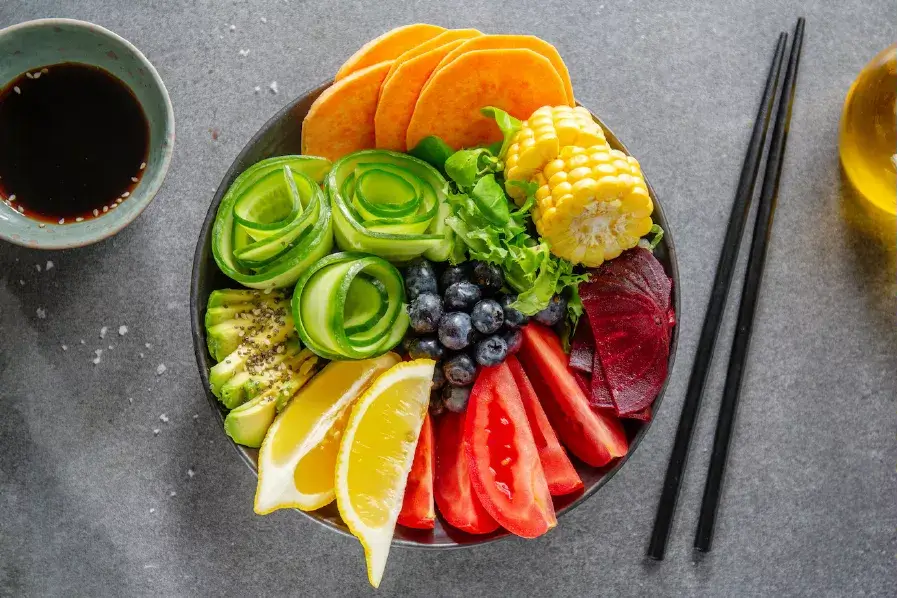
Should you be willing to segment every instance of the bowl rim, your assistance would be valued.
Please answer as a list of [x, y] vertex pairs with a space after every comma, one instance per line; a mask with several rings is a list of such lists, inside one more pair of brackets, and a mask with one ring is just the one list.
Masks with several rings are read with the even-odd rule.
[[[204, 240], [211, 243], [211, 230], [220, 204], [227, 189], [225, 184], [239, 175], [238, 165], [273, 125], [282, 119], [311, 94], [321, 92], [332, 84], [334, 80], [329, 80], [302, 93], [280, 109], [256, 131], [243, 147], [223, 176], [209, 207], [198, 236], [191, 275], [189, 308], [191, 323], [191, 334], [198, 371], [206, 398], [218, 421], [223, 425], [224, 417], [210, 388], [208, 377], [209, 359], [199, 317], [202, 306], [198, 306], [200, 271], [205, 245]], [[669, 222], [646, 175], [645, 180], [654, 205], [654, 210], [666, 224], [662, 241], [669, 257], [672, 283], [672, 304], [676, 318], [670, 345], [667, 376], [652, 405], [652, 418], [637, 431], [626, 455], [620, 459], [594, 484], [556, 514], [558, 518], [578, 507], [609, 482], [633, 455], [656, 419], [656, 415], [669, 384], [678, 348], [679, 332], [681, 324], [680, 285], [677, 255]], [[463, 543], [445, 544], [425, 544], [409, 540], [392, 538], [392, 546], [428, 550], [454, 550], [480, 546], [513, 537], [512, 533], [506, 532]], [[294, 509], [317, 524], [347, 537], [354, 537], [350, 532], [325, 519], [317, 517], [312, 513]], [[624, 153], [631, 155], [628, 149], [605, 123], [589, 110], [592, 116], [602, 127], [609, 142], [621, 148]], [[228, 442], [251, 472], [257, 476], [256, 466], [249, 457], [232, 439], [228, 438]]]
[[[97, 229], [94, 233], [68, 241], [56, 240], [51, 236], [36, 242], [29, 242], [15, 235], [10, 235], [0, 230], [0, 239], [14, 244], [32, 249], [47, 250], [69, 249], [87, 246], [101, 241], [115, 235], [129, 225], [148, 207], [159, 191], [167, 175], [172, 159], [176, 134], [174, 110], [168, 91], [161, 77], [152, 63], [136, 46], [123, 37], [100, 25], [87, 21], [77, 19], [53, 17], [36, 19], [14, 24], [0, 30], [0, 37], [25, 30], [67, 25], [89, 30], [112, 39], [121, 44], [136, 57], [149, 74], [153, 83], [160, 91], [165, 107], [165, 127], [170, 133], [171, 142], [162, 148], [162, 158], [159, 168], [160, 176], [153, 182], [147, 186], [144, 199], [136, 204], [137, 208], [126, 216], [121, 222]], [[123, 82], [130, 90], [131, 86]]]

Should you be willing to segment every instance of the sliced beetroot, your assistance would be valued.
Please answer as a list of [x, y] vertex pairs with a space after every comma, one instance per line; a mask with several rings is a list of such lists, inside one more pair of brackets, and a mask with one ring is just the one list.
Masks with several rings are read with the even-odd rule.
[[578, 370], [570, 369], [579, 386], [583, 392], [587, 397], [590, 397], [591, 391], [591, 376], [584, 373]]
[[[593, 272], [590, 281], [580, 286], [580, 293], [593, 337], [594, 349], [592, 368], [590, 403], [595, 407], [614, 407], [620, 416], [641, 419], [650, 417], [650, 406], [667, 377], [670, 337], [675, 318], [670, 302], [671, 282], [656, 259], [650, 251], [638, 248], [626, 252]], [[571, 368], [574, 358], [578, 367], [587, 354], [588, 343], [581, 340], [576, 356], [571, 355]]]
[[652, 407], [650, 406], [643, 410], [626, 415], [625, 417], [629, 419], [634, 419], [642, 421], [650, 421], [652, 416]]
[[591, 407], [615, 409], [619, 413], [608, 383], [598, 350], [594, 350], [593, 363], [590, 392], [588, 394]]
[[[581, 318], [574, 334], [571, 344], [571, 350], [568, 365], [571, 369], [584, 373], [591, 374], [593, 369], [594, 349], [594, 338], [587, 318]], [[590, 391], [586, 390], [587, 396]]]

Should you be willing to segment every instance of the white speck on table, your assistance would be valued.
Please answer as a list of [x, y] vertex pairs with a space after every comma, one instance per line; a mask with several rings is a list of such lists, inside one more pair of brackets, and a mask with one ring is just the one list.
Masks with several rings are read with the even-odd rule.
[[163, 414], [160, 414], [159, 419], [164, 423], [169, 423], [169, 421], [170, 421], [168, 417], [165, 413], [161, 413]]
[[164, 374], [167, 369], [167, 368], [164, 363], [162, 363], [157, 366], [156, 371], [156, 375], [160, 375]]
[[272, 93], [277, 94], [278, 92], [278, 86], [277, 81], [272, 81], [270, 85], [269, 84], [269, 89]]
[[42, 308], [37, 308], [36, 310], [36, 314], [39, 319], [46, 319], [47, 315], [47, 313], [46, 309]]
[[128, 331], [128, 327], [124, 325], [121, 325], [118, 330], [118, 334], [123, 337]]
[[93, 365], [97, 365], [101, 362], [101, 358], [103, 351], [102, 349], [96, 349], [95, 352], [95, 357], [92, 361]]
[[49, 271], [50, 270], [54, 268], [54, 262], [49, 260], [46, 263], [45, 270]]
[[104, 339], [108, 329], [107, 325], [100, 328], [99, 337], [100, 339]]

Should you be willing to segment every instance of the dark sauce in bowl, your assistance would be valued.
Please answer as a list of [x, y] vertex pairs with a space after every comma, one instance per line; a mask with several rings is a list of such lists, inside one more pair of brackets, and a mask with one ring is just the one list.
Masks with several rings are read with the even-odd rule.
[[149, 142], [149, 125], [140, 103], [128, 86], [112, 74], [98, 67], [77, 63], [63, 63], [33, 69], [17, 77], [0, 91], [0, 199], [27, 217], [47, 222], [66, 224], [98, 217], [114, 209], [124, 201], [138, 184], [146, 166]]

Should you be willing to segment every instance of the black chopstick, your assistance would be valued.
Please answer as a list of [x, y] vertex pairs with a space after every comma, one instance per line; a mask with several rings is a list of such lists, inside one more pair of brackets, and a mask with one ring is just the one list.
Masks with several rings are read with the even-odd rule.
[[805, 20], [801, 17], [797, 22], [772, 134], [758, 208], [726, 378], [694, 544], [696, 550], [706, 552], [710, 551], [726, 465], [749, 345], [776, 204], [794, 97], [804, 32]]
[[781, 65], [788, 34], [782, 33], [779, 37], [752, 132], [737, 188], [698, 345], [698, 349], [690, 378], [660, 499], [647, 555], [651, 558], [659, 560], [663, 559], [679, 492], [682, 476], [686, 465], [689, 448], [723, 313], [759, 169]]

